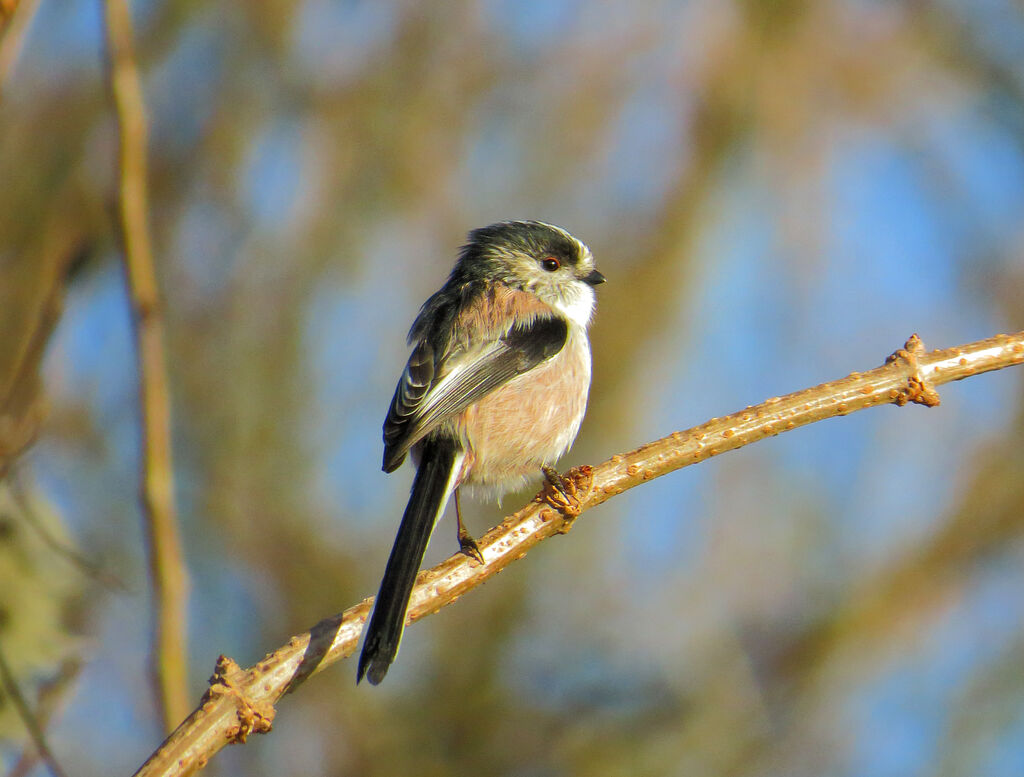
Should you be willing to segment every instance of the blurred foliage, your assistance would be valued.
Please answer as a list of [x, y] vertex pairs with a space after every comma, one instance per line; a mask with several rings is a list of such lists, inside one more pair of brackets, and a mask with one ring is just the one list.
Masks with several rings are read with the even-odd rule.
[[[24, 487], [12, 477], [0, 489], [0, 648], [5, 662], [18, 679], [20, 694], [34, 700], [38, 689], [60, 677], [68, 663], [74, 660], [79, 648], [71, 634], [78, 597], [82, 596], [82, 577], [76, 575], [65, 552], [67, 540], [58, 515], [39, 495], [26, 493]], [[17, 713], [6, 689], [0, 685], [0, 737], [20, 741], [25, 739], [24, 722]]]
[[[917, 327], [930, 348], [1024, 327], [1024, 12], [1009, 2], [944, 3], [792, 0], [676, 3], [302, 2], [169, 0], [133, 4], [150, 126], [152, 220], [169, 328], [179, 501], [194, 584], [191, 638], [196, 699], [219, 651], [246, 663], [375, 589], [405, 496], [409, 474], [381, 475], [379, 425], [405, 354], [402, 338], [418, 304], [438, 285], [467, 229], [503, 218], [541, 218], [566, 226], [590, 245], [610, 282], [600, 289], [591, 409], [570, 462], [599, 459], [737, 407], [878, 363]], [[354, 668], [342, 664], [283, 702], [272, 735], [222, 754], [210, 769], [243, 774], [811, 775], [828, 774], [1020, 774], [1023, 763], [1024, 418], [1019, 376], [1008, 372], [947, 388], [938, 411], [879, 409], [771, 441], [618, 498], [490, 585], [408, 632], [400, 659], [381, 689], [355, 688]], [[51, 729], [52, 746], [84, 775], [130, 771], [160, 740], [143, 678], [148, 624], [135, 492], [136, 412], [129, 319], [113, 240], [114, 126], [106, 99], [98, 7], [66, 0], [44, 0], [0, 95], [0, 459], [31, 473], [87, 554], [101, 555], [133, 593], [100, 591], [78, 600], [73, 623], [96, 646], [66, 711]], [[37, 661], [55, 664], [69, 640], [48, 570], [66, 562], [41, 555], [28, 570], [0, 559], [0, 576], [42, 600]], [[449, 527], [439, 527], [431, 558], [455, 550]], [[499, 512], [479, 507], [476, 532]]]

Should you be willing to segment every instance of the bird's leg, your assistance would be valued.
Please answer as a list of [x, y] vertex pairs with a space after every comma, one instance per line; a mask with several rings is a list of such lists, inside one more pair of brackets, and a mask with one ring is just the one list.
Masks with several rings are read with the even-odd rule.
[[461, 552], [483, 564], [484, 560], [483, 555], [478, 544], [465, 528], [461, 518], [458, 487], [454, 492], [454, 496], [457, 524], [457, 536]]
[[552, 506], [561, 511], [568, 517], [575, 518], [581, 513], [581, 508], [578, 490], [574, 480], [570, 478], [564, 478], [553, 468], [543, 464], [541, 468], [547, 482], [551, 487], [550, 491], [546, 496], [547, 500]]

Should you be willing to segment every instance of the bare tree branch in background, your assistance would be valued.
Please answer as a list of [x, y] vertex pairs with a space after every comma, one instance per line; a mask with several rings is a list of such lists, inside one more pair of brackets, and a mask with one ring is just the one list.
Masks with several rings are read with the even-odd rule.
[[140, 81], [133, 50], [131, 20], [126, 0], [108, 0], [105, 5], [110, 87], [116, 111], [119, 134], [119, 172], [118, 213], [123, 249], [123, 258], [132, 305], [139, 374], [139, 397], [142, 433], [141, 503], [147, 526], [148, 554], [154, 597], [154, 640], [151, 658], [162, 719], [167, 730], [187, 712], [187, 608], [188, 580], [179, 537], [174, 501], [169, 389], [165, 356], [164, 333], [148, 223], [147, 172], [147, 129]]
[[0, 0], [0, 103], [3, 99], [4, 85], [21, 50], [29, 24], [39, 5], [39, 0]]
[[[26, 272], [22, 274], [20, 283], [12, 283], [0, 291], [0, 327], [5, 333], [4, 343], [0, 343], [0, 479], [5, 478], [12, 464], [34, 441], [45, 413], [39, 372], [46, 346], [62, 312], [66, 277], [70, 267], [83, 250], [83, 236], [75, 229], [63, 232], [47, 229], [37, 256], [19, 257], [12, 274], [34, 263], [38, 271], [34, 276]], [[68, 198], [63, 198], [60, 205], [65, 205]], [[57, 213], [63, 213], [62, 207], [57, 207]]]
[[61, 768], [47, 742], [43, 727], [37, 717], [33, 712], [18, 685], [17, 680], [10, 668], [0, 644], [0, 685], [14, 705], [40, 758], [54, 777], [66, 777], [66, 773]]
[[87, 556], [72, 544], [55, 534], [40, 517], [28, 495], [25, 486], [18, 477], [18, 471], [14, 470], [10, 475], [9, 485], [11, 498], [18, 507], [26, 525], [30, 528], [49, 550], [57, 556], [66, 560], [83, 574], [110, 589], [125, 593], [130, 589], [114, 574], [105, 569], [102, 563]]
[[[57, 710], [71, 695], [71, 691], [82, 667], [82, 662], [78, 659], [69, 659], [63, 663], [56, 677], [42, 686], [38, 694], [38, 702], [34, 717], [42, 735], [45, 731], [45, 727], [54, 716]], [[38, 748], [34, 751], [27, 747], [8, 773], [6, 777], [25, 777], [31, 773], [43, 756]]]
[[[596, 467], [579, 467], [568, 473], [580, 499], [576, 515], [646, 481], [756, 441], [818, 421], [878, 405], [917, 403], [932, 407], [940, 403], [935, 386], [990, 371], [1024, 363], [1024, 332], [1018, 332], [928, 354], [915, 334], [880, 367], [780, 397], [650, 443], [628, 453], [614, 456]], [[271, 729], [277, 701], [315, 673], [354, 652], [373, 599], [369, 599], [325, 620], [246, 670], [222, 655], [203, 701], [137, 772], [136, 777], [183, 775], [199, 771], [226, 744], [244, 742], [250, 733], [265, 733]], [[485, 562], [481, 565], [459, 553], [420, 575], [410, 601], [408, 618], [411, 623], [437, 611], [508, 566], [541, 541], [568, 530], [576, 516], [555, 512], [542, 495], [479, 539]]]

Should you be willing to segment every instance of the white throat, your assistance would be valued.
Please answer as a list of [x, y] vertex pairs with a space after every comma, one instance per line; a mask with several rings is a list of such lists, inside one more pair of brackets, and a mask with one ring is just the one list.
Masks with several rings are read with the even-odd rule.
[[586, 330], [593, 315], [596, 301], [596, 294], [591, 286], [581, 281], [575, 281], [562, 288], [556, 298], [549, 301], [549, 304], [582, 329]]

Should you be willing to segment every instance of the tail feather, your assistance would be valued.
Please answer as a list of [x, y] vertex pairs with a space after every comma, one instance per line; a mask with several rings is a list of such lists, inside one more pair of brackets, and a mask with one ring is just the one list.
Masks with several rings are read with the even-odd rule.
[[357, 672], [357, 684], [365, 676], [373, 686], [382, 681], [397, 653], [404, 629], [406, 614], [413, 586], [435, 523], [443, 511], [454, 488], [457, 465], [464, 455], [456, 441], [441, 439], [427, 439], [422, 445], [419, 463], [409, 499], [389, 558], [366, 632]]

